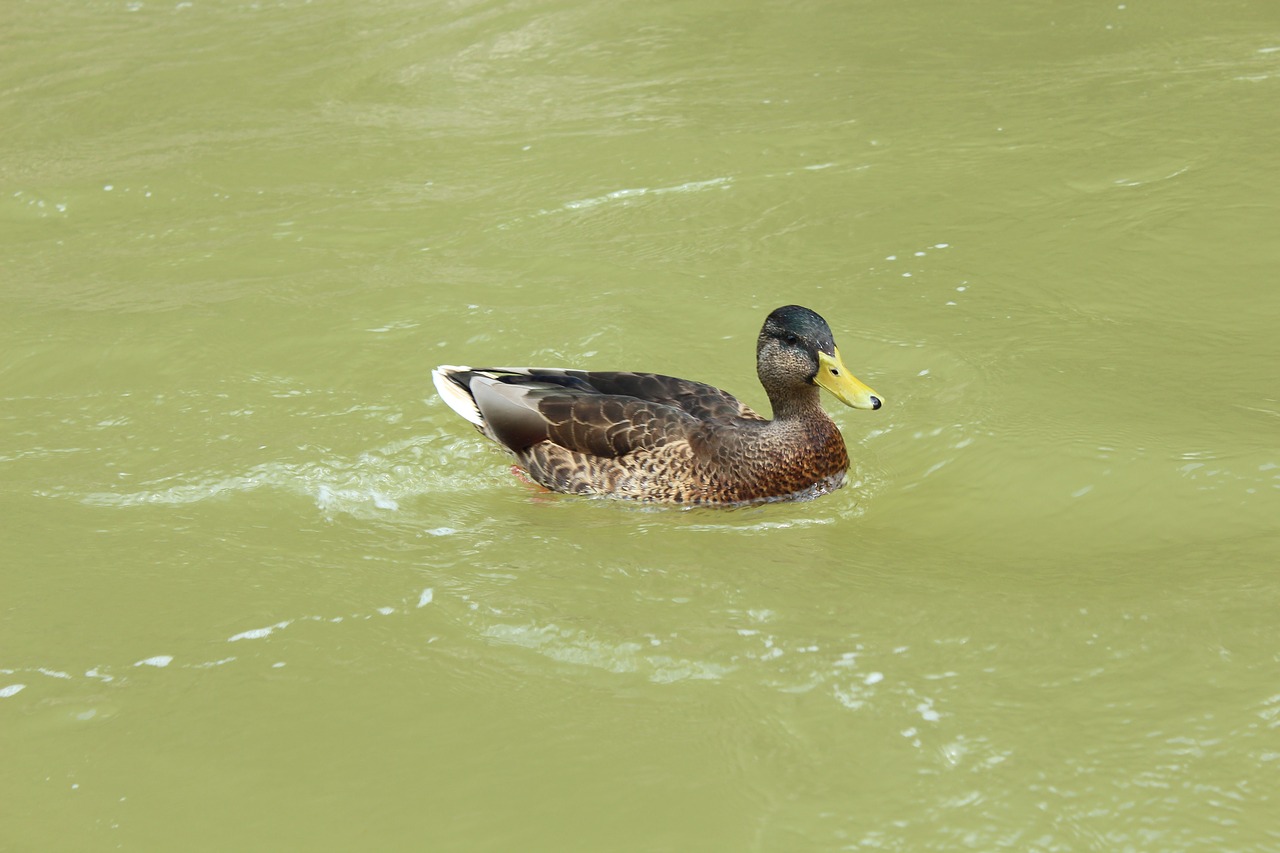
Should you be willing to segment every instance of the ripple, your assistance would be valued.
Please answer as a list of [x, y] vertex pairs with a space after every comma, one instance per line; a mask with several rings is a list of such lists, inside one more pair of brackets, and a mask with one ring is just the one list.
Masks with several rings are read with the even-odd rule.
[[[98, 664], [87, 668], [79, 675], [41, 665], [0, 669], [5, 676], [23, 673], [43, 676], [54, 681], [71, 683], [89, 681], [123, 687], [131, 683], [125, 672], [134, 669], [150, 669], [176, 671], [220, 668], [237, 663], [244, 665], [252, 663], [252, 659], [233, 655], [220, 656], [205, 660], [182, 660], [179, 654], [155, 654], [129, 663], [115, 664]], [[231, 643], [268, 640], [287, 628], [303, 623], [337, 626], [350, 622], [370, 620], [399, 614], [405, 616], [420, 610], [434, 601], [434, 590], [428, 587], [412, 598], [374, 607], [367, 611], [331, 616], [311, 614], [283, 620], [266, 626], [246, 629], [225, 638], [222, 642]], [[26, 683], [15, 683], [0, 688], [0, 698], [12, 697], [32, 686]], [[28, 693], [36, 701], [49, 689], [41, 687]], [[284, 661], [272, 660], [270, 668], [279, 668], [285, 665]]]
[[[129, 492], [99, 491], [76, 496], [46, 491], [47, 496], [76, 497], [86, 505], [109, 507], [192, 504], [231, 494], [249, 493], [261, 489], [277, 489], [309, 498], [324, 515], [342, 514], [375, 516], [398, 511], [401, 501], [423, 495], [478, 491], [482, 479], [455, 475], [445, 463], [451, 460], [456, 470], [456, 456], [466, 454], [452, 443], [424, 437], [392, 443], [375, 451], [362, 453], [354, 458], [336, 458], [298, 463], [275, 461], [255, 465], [240, 473], [212, 473], [167, 477], [143, 483], [144, 488]], [[432, 535], [447, 535], [449, 528], [436, 528]]]
[[654, 637], [646, 643], [631, 641], [614, 643], [593, 638], [584, 631], [560, 627], [554, 624], [496, 624], [482, 631], [484, 636], [499, 643], [527, 648], [556, 661], [595, 668], [615, 673], [638, 673], [655, 682], [664, 683], [687, 680], [702, 680], [721, 679], [736, 667], [670, 656], [653, 651], [662, 644]]

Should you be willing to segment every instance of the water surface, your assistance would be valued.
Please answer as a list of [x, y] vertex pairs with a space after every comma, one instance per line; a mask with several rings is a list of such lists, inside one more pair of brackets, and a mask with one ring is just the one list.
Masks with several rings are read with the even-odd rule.
[[[40, 849], [877, 850], [1270, 850], [1278, 847], [1280, 417], [1274, 115], [1280, 81], [1280, 19], [1269, 2], [1125, 4], [612, 3], [196, 3], [13, 4], [0, 80], [0, 511], [6, 520], [0, 583], [0, 848]], [[439, 362], [649, 369], [713, 382], [763, 407], [752, 364], [754, 338], [767, 311], [797, 301], [829, 319], [849, 366], [891, 402], [877, 413], [832, 408], [856, 460], [850, 487], [813, 503], [685, 512], [546, 495], [511, 477], [508, 463], [433, 396], [428, 369]]]

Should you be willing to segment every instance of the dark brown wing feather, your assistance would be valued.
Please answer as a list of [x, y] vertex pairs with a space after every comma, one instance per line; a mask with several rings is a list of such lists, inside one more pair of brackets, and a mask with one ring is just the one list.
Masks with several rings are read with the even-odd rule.
[[686, 412], [672, 406], [611, 394], [599, 394], [584, 396], [559, 396], [552, 394], [538, 401], [538, 410], [547, 423], [547, 439], [567, 449], [600, 457], [620, 457], [639, 450], [649, 450], [688, 438], [689, 434], [697, 430], [698, 422]]
[[[711, 385], [654, 373], [584, 371], [565, 370], [560, 372], [603, 394], [625, 396], [678, 408], [699, 420], [730, 420], [737, 419], [764, 420], [761, 416], [730, 394]], [[534, 370], [530, 375], [537, 376], [542, 372]]]
[[642, 450], [653, 450], [702, 432], [703, 420], [746, 417], [757, 421], [761, 419], [731, 396], [708, 385], [652, 374], [592, 372], [525, 368], [473, 369], [450, 377], [471, 392], [494, 438], [517, 453], [544, 440], [573, 451], [611, 459]]

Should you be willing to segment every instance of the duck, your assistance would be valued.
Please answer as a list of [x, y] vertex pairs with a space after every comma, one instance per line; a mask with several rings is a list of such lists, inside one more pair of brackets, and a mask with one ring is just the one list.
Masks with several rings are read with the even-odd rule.
[[511, 455], [528, 479], [551, 491], [689, 506], [734, 506], [767, 501], [807, 499], [831, 492], [843, 486], [850, 462], [841, 432], [821, 404], [820, 391], [825, 389], [848, 407], [879, 410], [885, 399], [847, 370], [826, 320], [815, 311], [798, 305], [785, 305], [768, 314], [756, 342], [757, 375], [772, 408], [772, 419], [763, 417], [725, 391], [708, 384], [654, 373], [523, 367], [479, 368], [444, 364], [433, 370], [433, 380], [442, 402]]

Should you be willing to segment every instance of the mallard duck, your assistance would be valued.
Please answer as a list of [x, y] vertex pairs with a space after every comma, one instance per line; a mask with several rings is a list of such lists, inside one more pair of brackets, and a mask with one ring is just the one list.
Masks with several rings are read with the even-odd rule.
[[444, 403], [509, 452], [533, 481], [553, 491], [692, 505], [731, 505], [766, 500], [812, 497], [841, 487], [850, 463], [841, 434], [820, 404], [820, 386], [853, 408], [880, 409], [884, 399], [850, 373], [844, 365], [826, 320], [810, 309], [790, 304], [770, 313], [757, 339], [757, 372], [773, 409], [773, 420], [765, 419], [728, 393], [706, 384], [658, 374], [535, 368], [478, 368], [444, 365], [433, 371], [434, 383]]

